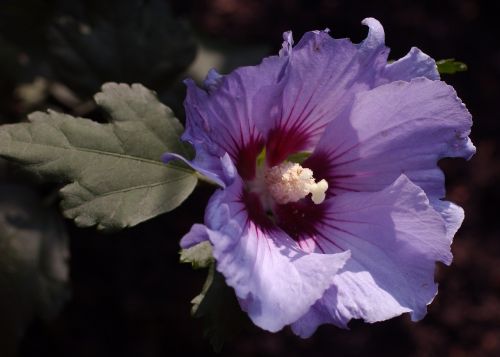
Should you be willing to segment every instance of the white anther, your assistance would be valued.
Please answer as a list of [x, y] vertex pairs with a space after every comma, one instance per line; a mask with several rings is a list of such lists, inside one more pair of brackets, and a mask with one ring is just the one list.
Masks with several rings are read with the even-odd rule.
[[316, 204], [320, 204], [324, 201], [326, 192], [328, 188], [328, 183], [324, 179], [316, 183], [311, 170], [296, 163], [286, 161], [269, 169], [265, 172], [265, 180], [267, 188], [271, 195], [278, 204], [285, 204], [291, 202], [295, 202], [305, 197], [310, 193], [312, 201]]

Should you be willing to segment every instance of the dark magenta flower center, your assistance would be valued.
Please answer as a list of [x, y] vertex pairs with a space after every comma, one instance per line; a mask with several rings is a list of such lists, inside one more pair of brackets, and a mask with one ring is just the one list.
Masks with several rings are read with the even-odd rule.
[[255, 156], [255, 146], [241, 158], [254, 158], [253, 165], [242, 159], [236, 161], [243, 163], [244, 171], [240, 175], [252, 172], [254, 178], [245, 180], [245, 189], [241, 198], [248, 212], [249, 219], [262, 229], [267, 231], [280, 228], [295, 240], [300, 242], [301, 238], [310, 238], [317, 235], [315, 227], [324, 217], [324, 206], [322, 205], [328, 186], [326, 179], [316, 180], [311, 169], [296, 163], [285, 160], [277, 165], [270, 167], [268, 158], [263, 158], [263, 152]]

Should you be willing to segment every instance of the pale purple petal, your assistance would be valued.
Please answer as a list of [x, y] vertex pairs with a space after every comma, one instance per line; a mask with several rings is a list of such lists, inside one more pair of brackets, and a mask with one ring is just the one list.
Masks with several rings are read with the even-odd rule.
[[204, 152], [200, 151], [197, 156], [196, 160], [190, 161], [178, 154], [174, 153], [166, 153], [162, 155], [162, 160], [164, 163], [168, 163], [172, 161], [177, 160], [181, 161], [192, 168], [193, 170], [197, 171], [211, 180], [218, 185], [222, 187], [226, 187], [226, 182], [224, 181], [224, 177], [223, 168], [221, 164], [221, 159], [214, 156], [208, 155]]
[[292, 49], [294, 42], [293, 38], [292, 31], [287, 31], [283, 33], [283, 41], [281, 50], [279, 52], [279, 57], [283, 57], [291, 55]]
[[320, 324], [331, 323], [345, 328], [350, 319], [362, 319], [368, 322], [382, 321], [407, 312], [411, 313], [412, 320], [420, 320], [426, 315], [426, 307], [433, 299], [437, 292], [437, 285], [434, 281], [434, 269], [437, 261], [449, 264], [452, 258], [445, 223], [438, 212], [433, 209], [423, 190], [411, 182], [406, 176], [402, 175], [393, 184], [381, 191], [373, 193], [344, 193], [327, 201], [331, 220], [317, 228], [324, 237], [328, 238], [334, 252], [339, 248], [351, 251], [351, 257], [334, 279], [334, 284], [316, 304], [312, 310], [293, 325], [293, 331], [303, 337], [310, 336]]
[[437, 199], [430, 199], [431, 204], [436, 211], [440, 213], [442, 217], [445, 222], [447, 231], [447, 237], [451, 245], [454, 236], [460, 227], [464, 219], [464, 210], [460, 207], [451, 202]]
[[213, 71], [209, 75], [205, 83], [209, 90], [200, 89], [192, 80], [186, 80], [187, 90], [187, 95], [185, 103], [187, 120], [186, 125], [186, 130], [182, 138], [193, 144], [196, 150], [196, 157], [192, 165], [208, 170], [214, 170], [213, 166], [219, 165], [218, 159], [227, 152], [244, 178], [249, 179], [253, 177], [255, 168], [255, 159], [262, 149], [264, 144], [264, 138], [255, 125], [255, 120], [264, 113], [269, 116], [271, 106], [275, 106], [272, 95], [280, 91], [277, 87], [281, 77], [283, 69], [288, 64], [288, 58], [275, 56], [264, 59], [260, 65], [251, 67], [243, 67], [225, 76], [220, 76]]
[[213, 68], [211, 69], [210, 69], [203, 83], [204, 88], [210, 93], [214, 91], [221, 85], [223, 77], [224, 76], [220, 74]]
[[[369, 56], [377, 53], [373, 51], [384, 50], [389, 50], [385, 46], [385, 33], [383, 27], [379, 21], [375, 19], [370, 17], [362, 20], [362, 24], [368, 27], [368, 33], [366, 39], [361, 42], [362, 43], [358, 45], [362, 51], [366, 52]], [[386, 57], [376, 55], [377, 59], [381, 61], [385, 64]]]
[[351, 111], [330, 124], [314, 153], [304, 164], [312, 169], [318, 179], [325, 178], [329, 181], [329, 187], [334, 194], [347, 191], [377, 191], [387, 186], [403, 173], [423, 189], [432, 198], [444, 198], [444, 175], [437, 165], [437, 161], [444, 157], [462, 157], [468, 159], [476, 151], [468, 137], [472, 123], [470, 114], [457, 96], [453, 88], [440, 81], [432, 81], [422, 77], [408, 82], [399, 81], [384, 85], [358, 95]]
[[240, 180], [236, 179], [232, 186], [217, 192], [212, 198], [205, 217], [206, 231], [213, 246], [213, 253], [217, 263], [217, 269], [225, 276], [227, 284], [234, 288], [243, 309], [247, 312], [254, 323], [264, 329], [271, 331], [277, 331], [296, 320], [305, 313], [323, 294], [330, 286], [338, 270], [343, 266], [350, 255], [348, 251], [336, 254], [308, 254], [299, 249], [296, 243], [276, 227], [272, 229], [264, 229], [251, 221], [241, 199], [243, 187]]
[[222, 157], [217, 159], [216, 157], [208, 155], [204, 152], [200, 152], [197, 156], [197, 160], [191, 161], [188, 160], [182, 156], [174, 153], [166, 153], [162, 155], [163, 162], [168, 163], [173, 160], [177, 160], [181, 161], [192, 168], [193, 170], [197, 171], [221, 187], [225, 187], [231, 184], [237, 174], [236, 169], [231, 159], [226, 152]]
[[369, 33], [366, 40], [359, 45], [355, 45], [349, 39], [334, 39], [325, 31], [314, 31], [306, 33], [292, 50], [287, 50], [289, 63], [284, 74], [282, 92], [274, 100], [281, 100], [281, 108], [271, 118], [267, 115], [258, 117], [258, 126], [267, 137], [267, 159], [271, 167], [285, 159], [289, 154], [299, 151], [312, 151], [328, 123], [334, 119], [351, 105], [355, 94], [373, 87], [378, 73], [383, 70], [386, 63], [388, 50], [384, 45], [384, 37], [383, 30], [379, 22], [373, 19], [366, 19], [363, 23], [369, 26]]
[[440, 76], [437, 68], [436, 61], [416, 47], [412, 47], [408, 54], [396, 61], [387, 65], [380, 75], [377, 81], [377, 86], [383, 84], [394, 81], [399, 80], [409, 81], [414, 78], [423, 77], [433, 80], [439, 80]]
[[194, 246], [204, 241], [208, 241], [208, 235], [206, 226], [199, 224], [194, 224], [191, 228], [189, 232], [182, 238], [180, 244], [182, 249], [186, 249]]

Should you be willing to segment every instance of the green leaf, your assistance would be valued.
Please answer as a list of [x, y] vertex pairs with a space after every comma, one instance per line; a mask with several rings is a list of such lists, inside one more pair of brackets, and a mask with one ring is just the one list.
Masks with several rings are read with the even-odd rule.
[[131, 83], [140, 82], [158, 91], [167, 88], [189, 66], [196, 54], [196, 43], [190, 29], [183, 23], [173, 17], [168, 5], [164, 0], [139, 1], [135, 0], [108, 0], [106, 1], [78, 1], [66, 2], [60, 12], [64, 15], [58, 18], [49, 32], [49, 52], [53, 71], [60, 81], [82, 97], [86, 97], [96, 92], [102, 83], [109, 81]]
[[242, 311], [238, 303], [233, 289], [227, 286], [223, 276], [215, 270], [215, 265], [213, 262], [209, 268], [209, 272], [201, 293], [190, 302], [193, 304], [191, 312], [194, 318], [203, 318], [205, 326], [205, 337], [208, 338], [213, 348], [216, 352], [220, 352], [225, 342], [235, 337], [242, 329], [245, 324], [248, 320]]
[[456, 62], [454, 58], [449, 58], [451, 59], [446, 59], [440, 60], [436, 62], [439, 74], [453, 74], [457, 72], [462, 72], [467, 70], [467, 65], [464, 63], [457, 61]]
[[0, 192], [0, 346], [1, 356], [15, 356], [17, 342], [22, 336], [32, 320], [36, 317], [47, 320], [55, 317], [69, 297], [69, 290], [68, 286], [69, 270], [67, 264], [69, 256], [68, 239], [61, 217], [55, 212], [42, 205], [39, 197], [31, 190], [22, 186], [14, 185], [0, 185]]
[[190, 248], [181, 250], [180, 257], [180, 263], [190, 263], [194, 269], [205, 268], [209, 266], [213, 262], [212, 249], [210, 242], [206, 241], [198, 244]]
[[104, 124], [51, 111], [47, 113], [37, 112], [29, 116], [30, 122], [0, 127], [0, 156], [18, 163], [27, 170], [47, 180], [69, 183], [60, 190], [62, 197], [61, 207], [65, 216], [75, 220], [76, 224], [83, 227], [96, 225], [100, 230], [114, 230], [136, 224], [176, 208], [190, 195], [198, 180], [194, 172], [178, 163], [166, 165], [161, 160], [161, 155], [168, 151], [188, 156], [190, 151], [178, 140], [183, 128], [169, 108], [160, 103], [152, 92], [138, 84], [130, 86], [123, 84], [109, 83], [102, 86], [102, 92], [94, 96], [97, 104], [110, 114], [110, 124]]

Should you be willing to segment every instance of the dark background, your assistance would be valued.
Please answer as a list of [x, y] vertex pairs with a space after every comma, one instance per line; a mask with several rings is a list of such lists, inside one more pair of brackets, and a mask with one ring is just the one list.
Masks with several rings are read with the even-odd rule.
[[[473, 116], [474, 125], [471, 137], [478, 151], [470, 162], [447, 159], [440, 163], [446, 173], [448, 198], [465, 208], [466, 218], [453, 243], [454, 263], [449, 267], [439, 266], [436, 279], [440, 284], [440, 291], [423, 322], [412, 323], [407, 315], [372, 325], [353, 320], [349, 331], [323, 325], [311, 339], [303, 340], [293, 335], [288, 328], [276, 334], [267, 333], [249, 324], [236, 338], [226, 344], [221, 355], [234, 356], [445, 356], [500, 356], [500, 215], [498, 211], [500, 167], [499, 147], [500, 127], [500, 32], [497, 18], [499, 8], [495, 1], [454, 0], [446, 1], [338, 1], [276, 0], [262, 1], [240, 0], [172, 0], [170, 4], [175, 16], [189, 23], [198, 39], [224, 49], [252, 48], [273, 54], [280, 48], [282, 31], [293, 29], [296, 41], [307, 30], [330, 28], [334, 37], [349, 37], [356, 43], [366, 36], [366, 28], [359, 23], [366, 17], [375, 17], [383, 23], [392, 60], [401, 57], [414, 45], [436, 59], [453, 57], [468, 64], [468, 71], [451, 75], [443, 75], [443, 80], [453, 85]], [[72, 296], [59, 315], [50, 322], [37, 319], [31, 324], [20, 344], [20, 356], [152, 356], [199, 354], [206, 356], [212, 353], [209, 342], [203, 338], [203, 322], [190, 317], [190, 301], [200, 290], [205, 277], [205, 271], [193, 271], [190, 266], [178, 264], [178, 241], [194, 222], [201, 222], [205, 204], [212, 190], [202, 185], [179, 209], [122, 232], [104, 235], [92, 229], [79, 229], [70, 221], [66, 222], [70, 235], [70, 271]], [[26, 114], [13, 93], [23, 79], [12, 79], [5, 75], [1, 83], [0, 116], [4, 122], [16, 122]], [[0, 16], [15, 19], [29, 14], [40, 23], [50, 22], [54, 1], [19, 1], [16, 14], [15, 7], [0, 7]], [[25, 41], [39, 44], [37, 55], [44, 57], [45, 33], [32, 30], [32, 24], [15, 29]], [[178, 103], [183, 94], [183, 87], [173, 84], [179, 94], [160, 94], [182, 116]], [[49, 95], [40, 107], [57, 105], [59, 109], [70, 111], [69, 105]], [[233, 60], [234, 64], [255, 64], [258, 56], [249, 54]], [[51, 72], [42, 65], [36, 70], [43, 74]], [[4, 25], [2, 31], [8, 39], [10, 28]], [[88, 116], [99, 119], [98, 114], [90, 112]], [[44, 192], [50, 189], [42, 185], [39, 190]]]

